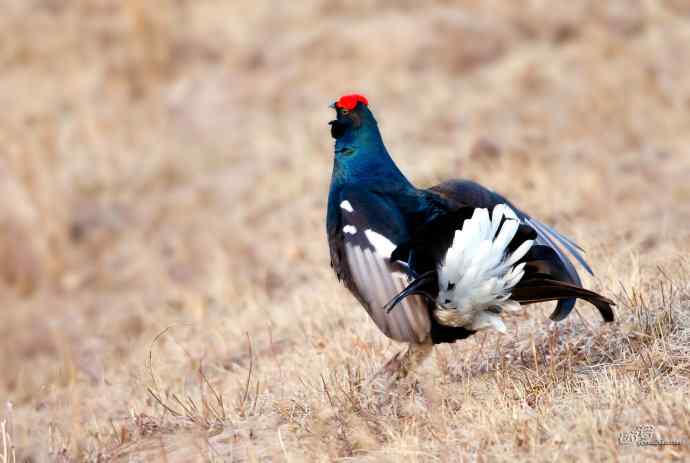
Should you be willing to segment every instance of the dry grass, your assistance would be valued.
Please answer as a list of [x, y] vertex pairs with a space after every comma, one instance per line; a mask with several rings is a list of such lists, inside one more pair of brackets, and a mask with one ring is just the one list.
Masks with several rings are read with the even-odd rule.
[[[299, 3], [191, 1], [5, 1], [2, 7], [0, 53], [0, 323], [0, 463], [31, 461], [514, 461], [689, 460], [690, 430], [690, 244], [690, 9], [684, 1], [507, 2], [463, 0], [418, 7], [415, 2], [314, 0]], [[511, 335], [487, 334], [437, 350], [425, 373], [384, 395], [362, 385], [399, 346], [383, 338], [329, 270], [323, 218], [331, 161], [327, 103], [353, 89], [369, 96], [393, 156], [416, 183], [424, 186], [455, 175], [473, 178], [507, 194], [528, 211], [563, 230], [586, 247], [597, 276], [586, 284], [617, 300], [618, 322], [604, 327], [589, 306], [558, 326], [547, 321], [548, 307], [535, 306], [510, 319]], [[680, 441], [680, 445], [625, 446], [619, 439], [643, 425], [654, 425], [655, 439]]]

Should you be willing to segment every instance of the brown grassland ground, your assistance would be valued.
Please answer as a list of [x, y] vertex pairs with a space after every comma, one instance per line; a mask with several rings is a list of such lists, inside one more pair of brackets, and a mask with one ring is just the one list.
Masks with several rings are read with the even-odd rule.
[[[457, 1], [418, 2], [314, 0], [301, 2], [174, 0], [2, 0], [0, 18], [0, 463], [59, 461], [291, 461], [689, 461], [690, 450], [690, 3], [683, 1]], [[353, 89], [368, 95], [391, 153], [416, 184], [427, 186], [449, 177], [470, 177], [506, 194], [527, 211], [565, 232], [585, 247], [596, 274], [585, 285], [616, 299], [618, 320], [606, 327], [587, 304], [558, 326], [548, 321], [549, 305], [533, 306], [509, 318], [510, 335], [487, 333], [457, 344], [441, 346], [422, 371], [385, 394], [363, 385], [400, 346], [383, 337], [329, 269], [324, 223], [325, 203], [332, 160], [328, 102]], [[643, 425], [653, 425], [654, 438], [680, 445], [624, 445], [619, 438]]]

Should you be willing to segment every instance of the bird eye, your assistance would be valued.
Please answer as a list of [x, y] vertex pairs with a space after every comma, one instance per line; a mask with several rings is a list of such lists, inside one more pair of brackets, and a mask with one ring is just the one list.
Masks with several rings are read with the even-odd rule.
[[349, 114], [350, 111], [349, 110], [345, 108], [341, 108], [341, 113], [342, 115], [346, 115]]

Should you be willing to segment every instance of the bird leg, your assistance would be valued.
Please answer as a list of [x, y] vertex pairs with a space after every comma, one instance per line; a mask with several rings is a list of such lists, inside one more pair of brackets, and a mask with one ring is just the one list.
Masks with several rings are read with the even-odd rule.
[[394, 382], [404, 379], [418, 367], [421, 366], [431, 353], [433, 349], [433, 344], [430, 338], [421, 344], [410, 344], [407, 350], [396, 353], [392, 358], [387, 361], [381, 369], [368, 381], [367, 386], [374, 382], [375, 379], [382, 376], [385, 378], [386, 389], [391, 386]]

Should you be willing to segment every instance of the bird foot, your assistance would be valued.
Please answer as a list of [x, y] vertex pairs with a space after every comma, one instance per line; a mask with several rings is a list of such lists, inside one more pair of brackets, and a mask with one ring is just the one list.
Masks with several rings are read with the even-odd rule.
[[433, 345], [429, 342], [417, 345], [410, 345], [405, 352], [401, 351], [397, 353], [384, 364], [372, 377], [366, 384], [366, 388], [370, 386], [378, 379], [382, 379], [383, 386], [383, 390], [387, 391], [391, 389], [393, 385], [398, 383], [406, 378], [423, 363], [432, 351]]
[[395, 383], [399, 380], [405, 377], [406, 373], [402, 367], [404, 355], [403, 351], [398, 352], [385, 363], [366, 383], [366, 388], [368, 388], [380, 379], [382, 384], [382, 389], [386, 391]]

